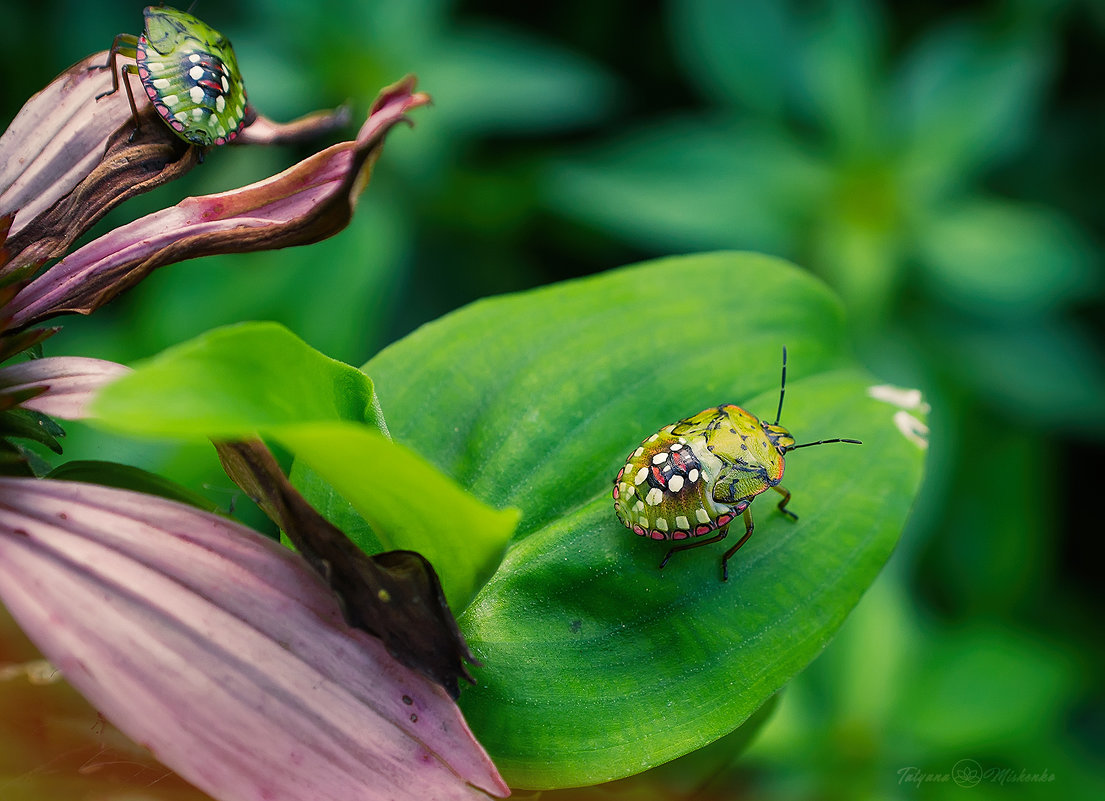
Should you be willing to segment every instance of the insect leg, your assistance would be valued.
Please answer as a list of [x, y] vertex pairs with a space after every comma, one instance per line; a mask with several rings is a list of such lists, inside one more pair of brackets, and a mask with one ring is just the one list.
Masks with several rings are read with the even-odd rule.
[[120, 73], [124, 74], [124, 84], [126, 88], [127, 96], [132, 110], [132, 114], [135, 126], [135, 130], [131, 135], [132, 140], [134, 135], [140, 128], [138, 113], [131, 86], [129, 79], [131, 75], [139, 75], [137, 65], [130, 64], [126, 64], [120, 69]]
[[704, 540], [695, 540], [691, 542], [677, 546], [672, 547], [668, 552], [658, 567], [661, 569], [666, 565], [672, 555], [676, 552], [687, 550], [703, 546], [719, 541], [727, 536], [728, 530], [728, 525], [721, 528], [716, 535]]
[[111, 69], [112, 79], [112, 89], [96, 96], [95, 101], [118, 91], [118, 72], [116, 71], [117, 59], [119, 55], [134, 57], [137, 52], [138, 37], [131, 34], [120, 33], [116, 35], [109, 51], [109, 58], [106, 64], [93, 66], [88, 69]]
[[780, 511], [794, 520], [798, 520], [798, 516], [793, 512], [786, 508], [791, 498], [791, 494], [790, 491], [781, 486], [776, 485], [773, 489], [783, 495], [783, 499], [779, 502], [778, 507]]
[[746, 531], [743, 537], [731, 548], [726, 552], [722, 558], [722, 565], [723, 581], [728, 581], [728, 571], [727, 562], [736, 552], [750, 537], [754, 530], [754, 523], [751, 514], [750, 508], [745, 508], [743, 515], [746, 526]]

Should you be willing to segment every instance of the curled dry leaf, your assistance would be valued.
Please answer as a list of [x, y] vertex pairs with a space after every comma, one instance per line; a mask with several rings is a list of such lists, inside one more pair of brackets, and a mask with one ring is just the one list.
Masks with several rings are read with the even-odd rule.
[[351, 799], [369, 797], [404, 799], [476, 799], [486, 792], [504, 797], [510, 792], [443, 689], [390, 658], [379, 641], [346, 625], [331, 592], [300, 557], [232, 521], [173, 502], [132, 492], [69, 482], [0, 478], [0, 599], [43, 653], [109, 720], [189, 781], [222, 801]]
[[340, 597], [346, 622], [381, 639], [393, 657], [445, 687], [453, 699], [459, 697], [459, 679], [473, 681], [465, 666], [465, 661], [476, 663], [447, 604], [436, 572], [428, 561], [418, 553], [404, 549], [367, 556], [343, 532], [319, 514], [289, 482], [265, 444], [257, 440], [215, 443], [226, 473], [255, 500]]

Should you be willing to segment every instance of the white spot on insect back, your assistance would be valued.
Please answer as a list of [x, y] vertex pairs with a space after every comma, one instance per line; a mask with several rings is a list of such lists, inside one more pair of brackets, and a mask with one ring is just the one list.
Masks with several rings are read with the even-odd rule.
[[656, 519], [655, 524], [655, 528], [661, 531], [668, 531], [668, 523], [666, 518], [661, 517]]
[[670, 492], [677, 493], [681, 491], [684, 485], [684, 478], [680, 475], [673, 475], [668, 482], [668, 488]]
[[642, 484], [646, 479], [648, 475], [648, 470], [645, 466], [639, 469], [634, 478], [634, 483], [638, 485]]
[[188, 60], [194, 64], [200, 63], [201, 59], [200, 55], [193, 53], [188, 56]]
[[692, 468], [688, 473], [687, 479], [691, 484], [695, 483], [698, 479], [700, 474], [698, 468]]
[[644, 509], [644, 501], [638, 500], [633, 506], [633, 511], [640, 514]]
[[631, 458], [639, 458], [643, 453], [643, 447], [638, 447], [632, 454]]
[[204, 109], [200, 107], [192, 109], [192, 115], [193, 119], [198, 121], [203, 118], [204, 114]]
[[682, 449], [684, 444], [680, 443], [676, 443], [671, 446], [671, 451], [678, 451]]
[[162, 62], [156, 61], [147, 61], [147, 68], [153, 73], [161, 73], [166, 69], [166, 65]]
[[220, 95], [215, 98], [215, 107], [217, 112], [221, 114], [225, 108], [225, 100], [224, 96]]
[[229, 91], [229, 83], [227, 78], [225, 74], [222, 76], [221, 83], [223, 92], [225, 93]]
[[162, 98], [162, 101], [167, 107], [172, 108], [178, 105], [180, 101], [179, 95], [173, 94], [171, 95], [167, 95]]
[[689, 529], [690, 525], [687, 517], [681, 515], [676, 517], [675, 522], [677, 528], [682, 529]]
[[169, 88], [171, 84], [169, 80], [163, 78], [159, 78], [152, 81], [152, 85], [155, 89], [162, 90]]
[[197, 81], [201, 79], [204, 74], [204, 69], [200, 66], [197, 65], [192, 67], [189, 71], [188, 75], [192, 80]]
[[663, 492], [659, 488], [653, 487], [646, 496], [645, 501], [651, 506], [655, 506], [662, 502], [663, 496]]
[[174, 116], [177, 120], [181, 122], [185, 122], [188, 118], [188, 114], [185, 110], [180, 112], [177, 112]]
[[205, 94], [203, 88], [199, 86], [194, 86], [189, 91], [189, 95], [193, 103], [199, 104], [203, 101]]
[[705, 509], [700, 507], [695, 512], [696, 520], [700, 523], [709, 523], [710, 519], [709, 515]]
[[652, 463], [657, 465], [661, 464], [667, 460], [670, 455], [666, 452], [656, 453], [652, 458]]

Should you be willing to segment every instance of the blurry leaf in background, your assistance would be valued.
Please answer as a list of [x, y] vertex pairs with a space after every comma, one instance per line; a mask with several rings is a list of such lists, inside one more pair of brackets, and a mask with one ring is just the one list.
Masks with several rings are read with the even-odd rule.
[[987, 171], [1025, 150], [1039, 126], [1046, 89], [1053, 76], [1055, 57], [1051, 25], [1034, 24], [1033, 13], [1025, 4], [1025, 16], [1004, 30], [987, 26], [983, 19], [952, 18], [917, 39], [889, 75], [886, 122], [904, 147], [901, 156], [906, 187], [920, 204], [965, 188]]
[[1032, 323], [1024, 318], [1045, 315], [1101, 290], [1101, 274], [1095, 267], [1097, 256], [1088, 237], [1066, 218], [1051, 210], [1031, 208], [1001, 200], [977, 198], [942, 210], [931, 218], [919, 247], [932, 283], [931, 289], [939, 298], [962, 313], [980, 317], [993, 316], [1015, 318], [1021, 328]]
[[[949, 779], [917, 782], [916, 773], [932, 776], [948, 775], [957, 761], [965, 758], [978, 760], [987, 772], [986, 780], [969, 792], [996, 801], [1014, 791], [1026, 798], [1049, 799], [1061, 794], [1090, 799], [1105, 791], [1105, 777], [1087, 762], [1070, 735], [1071, 700], [1089, 681], [1084, 660], [1070, 645], [1011, 626], [969, 623], [950, 631], [917, 611], [902, 580], [902, 561], [896, 556], [842, 627], [831, 648], [785, 690], [775, 713], [745, 754], [734, 782], [751, 775], [758, 795], [773, 798], [913, 798], [919, 790], [927, 798], [960, 798], [966, 790]], [[1016, 779], [1021, 772], [1052, 777], [1042, 783]]]
[[733, 122], [720, 116], [663, 120], [629, 132], [594, 151], [586, 162], [554, 160], [547, 170], [546, 186], [555, 207], [657, 251], [723, 248], [745, 248], [777, 253], [787, 253], [801, 226], [808, 224], [808, 207], [819, 202], [830, 191], [830, 173], [801, 143], [773, 129]]
[[[1026, 24], [996, 34], [967, 19], [935, 28], [915, 44], [892, 79], [885, 75], [887, 24], [877, 4], [860, 0], [832, 0], [812, 10], [779, 3], [730, 4], [717, 0], [672, 0], [673, 40], [690, 78], [730, 118], [718, 136], [718, 115], [653, 121], [619, 135], [604, 147], [583, 147], [575, 160], [556, 165], [546, 176], [548, 202], [560, 213], [592, 223], [653, 250], [665, 251], [724, 246], [752, 247], [799, 259], [831, 278], [860, 321], [887, 319], [915, 249], [928, 256], [946, 233], [929, 221], [949, 198], [957, 198], [978, 174], [1022, 151], [1034, 127], [1052, 60], [1041, 33]], [[1025, 258], [1030, 280], [1042, 282], [1051, 274], [1049, 260], [1067, 260], [1071, 247], [1052, 237], [1037, 236], [1032, 244], [1047, 258]], [[1035, 210], [1025, 206], [1019, 221], [1040, 232], [1061, 226], [1077, 239], [1085, 239], [1074, 224], [1051, 212], [1037, 220]], [[985, 260], [972, 268], [979, 275], [993, 268]]]

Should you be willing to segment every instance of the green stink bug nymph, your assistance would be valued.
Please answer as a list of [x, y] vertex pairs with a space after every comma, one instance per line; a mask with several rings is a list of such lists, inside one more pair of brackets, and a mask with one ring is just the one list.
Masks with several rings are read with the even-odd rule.
[[[231, 44], [224, 36], [190, 14], [163, 5], [144, 8], [145, 30], [142, 35], [120, 34], [115, 37], [106, 67], [112, 70], [112, 89], [98, 96], [97, 100], [118, 91], [120, 74], [122, 75], [137, 129], [138, 114], [128, 76], [137, 75], [150, 101], [159, 115], [179, 137], [189, 143], [202, 147], [225, 144], [235, 139], [244, 126], [248, 107], [244, 85]], [[116, 70], [118, 55], [135, 58], [136, 64], [127, 64]]]
[[[792, 494], [780, 485], [784, 469], [784, 456], [795, 449], [830, 443], [862, 444], [855, 439], [832, 439], [798, 445], [789, 431], [779, 424], [786, 385], [786, 350], [784, 346], [781, 387], [777, 414], [774, 423], [762, 421], [741, 407], [730, 404], [713, 407], [660, 429], [634, 450], [614, 480], [613, 497], [615, 510], [620, 521], [637, 535], [657, 540], [693, 540], [671, 548], [660, 564], [662, 569], [674, 553], [725, 539], [729, 524], [742, 514], [746, 533], [722, 556], [722, 579], [728, 580], [728, 561], [750, 537], [755, 526], [749, 508], [754, 497], [770, 488], [783, 495], [777, 508], [793, 520], [798, 516], [786, 507]], [[695, 539], [711, 534], [707, 539]]]

